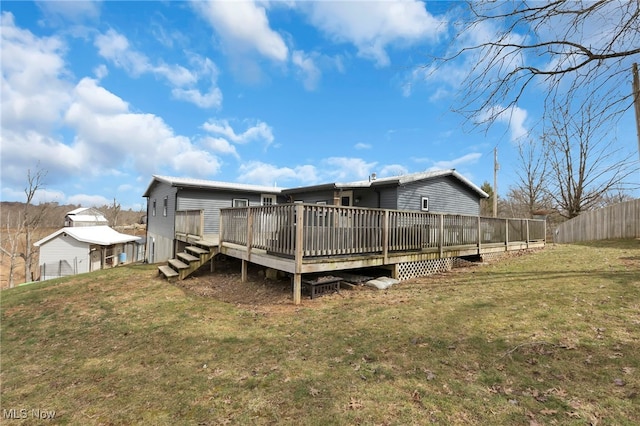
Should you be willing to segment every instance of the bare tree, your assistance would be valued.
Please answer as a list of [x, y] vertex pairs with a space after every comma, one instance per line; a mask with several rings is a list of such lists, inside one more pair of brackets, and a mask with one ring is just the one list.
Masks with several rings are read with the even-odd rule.
[[33, 280], [32, 269], [33, 260], [37, 251], [33, 246], [33, 235], [40, 225], [41, 220], [45, 216], [47, 208], [47, 204], [43, 204], [37, 207], [33, 204], [35, 196], [38, 190], [43, 189], [45, 179], [47, 172], [38, 166], [37, 170], [33, 174], [30, 169], [27, 172], [27, 185], [24, 191], [26, 196], [26, 202], [24, 206], [22, 225], [22, 230], [25, 236], [25, 245], [24, 250], [21, 256], [24, 260], [24, 265], [25, 281]]
[[517, 178], [516, 184], [510, 187], [508, 198], [513, 205], [520, 206], [517, 210], [518, 218], [523, 216], [532, 217], [537, 210], [551, 208], [553, 204], [548, 194], [547, 187], [547, 158], [542, 151], [540, 142], [533, 140], [528, 142], [522, 143], [518, 146], [518, 154], [519, 168], [516, 170]]
[[591, 108], [598, 103], [587, 102], [576, 115], [571, 114], [569, 105], [550, 120], [549, 127], [543, 137], [550, 170], [548, 192], [554, 201], [561, 215], [567, 218], [577, 217], [581, 212], [597, 207], [607, 193], [624, 185], [625, 179], [637, 170], [635, 163], [635, 155], [623, 153], [620, 148], [616, 148], [614, 139], [601, 124], [602, 117], [597, 116], [598, 108]]
[[109, 210], [109, 223], [110, 223], [112, 227], [116, 227], [121, 209], [121, 205], [117, 201], [115, 197], [114, 196], [113, 201], [113, 202], [110, 209]]
[[15, 273], [17, 266], [17, 259], [22, 255], [19, 251], [21, 237], [23, 233], [23, 222], [19, 216], [18, 220], [13, 224], [9, 211], [6, 216], [6, 233], [4, 233], [0, 247], [3, 256], [5, 255], [9, 257], [8, 287], [13, 288], [15, 284]]
[[576, 105], [575, 100], [587, 95], [602, 99], [599, 111], [592, 111], [605, 119], [616, 118], [633, 106], [633, 96], [630, 83], [632, 63], [640, 52], [640, 2], [633, 0], [610, 1], [606, 0], [553, 0], [544, 2], [534, 1], [500, 2], [492, 1], [469, 1], [464, 16], [459, 20], [453, 49], [442, 58], [436, 60], [434, 70], [440, 69], [450, 63], [465, 60], [467, 65], [466, 78], [461, 86], [461, 104], [454, 108], [476, 124], [490, 125], [497, 120], [507, 119], [528, 89], [545, 92], [545, 116], [552, 116], [557, 106]]

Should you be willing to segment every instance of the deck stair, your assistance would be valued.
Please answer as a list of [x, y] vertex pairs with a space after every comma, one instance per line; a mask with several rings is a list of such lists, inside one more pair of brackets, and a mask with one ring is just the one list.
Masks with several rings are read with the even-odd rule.
[[177, 254], [175, 259], [169, 259], [166, 265], [162, 265], [158, 267], [159, 274], [164, 276], [169, 281], [176, 279], [183, 280], [207, 263], [218, 253], [218, 247], [207, 245], [192, 245], [185, 247], [184, 251]]

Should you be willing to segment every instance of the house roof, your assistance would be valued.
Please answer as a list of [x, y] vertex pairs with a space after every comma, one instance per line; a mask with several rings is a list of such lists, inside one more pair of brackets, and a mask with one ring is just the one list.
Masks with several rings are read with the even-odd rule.
[[275, 194], [281, 193], [281, 188], [273, 186], [264, 186], [245, 184], [206, 180], [199, 179], [174, 177], [153, 175], [153, 178], [143, 196], [144, 197], [148, 197], [153, 186], [156, 181], [162, 182], [172, 186], [189, 188], [208, 189], [221, 189], [237, 191], [256, 192]]
[[94, 208], [81, 207], [71, 211], [66, 214], [68, 218], [76, 222], [95, 222], [97, 221], [108, 222], [105, 216], [98, 210]]
[[400, 186], [417, 181], [433, 179], [448, 176], [452, 176], [468, 187], [479, 195], [484, 198], [488, 198], [489, 195], [454, 169], [443, 170], [423, 172], [389, 177], [342, 183], [334, 183], [288, 189], [281, 191], [284, 193], [298, 193], [302, 192], [332, 189], [340, 189], [345, 190], [363, 188], [368, 188], [387, 185], [396, 185]]
[[102, 215], [72, 215], [68, 217], [70, 218], [69, 219], [75, 222], [108, 222], [108, 220]]
[[34, 246], [38, 247], [64, 233], [81, 242], [100, 245], [109, 245], [130, 242], [139, 240], [141, 238], [139, 237], [120, 233], [107, 226], [88, 226], [84, 227], [66, 227], [61, 229], [34, 243]]
[[75, 215], [86, 211], [90, 209], [87, 207], [81, 207], [76, 209], [75, 209], [67, 213], [67, 215]]

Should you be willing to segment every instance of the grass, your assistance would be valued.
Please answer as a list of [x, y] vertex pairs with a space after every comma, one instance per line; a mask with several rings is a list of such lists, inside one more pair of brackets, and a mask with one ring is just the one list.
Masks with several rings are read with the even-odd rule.
[[154, 266], [130, 266], [7, 290], [1, 293], [1, 402], [4, 418], [10, 409], [28, 410], [25, 423], [38, 424], [31, 409], [55, 411], [55, 420], [62, 424], [270, 424], [322, 425], [363, 424], [569, 424], [630, 425], [640, 423], [640, 242], [633, 240], [574, 245], [550, 246], [541, 251], [461, 271], [404, 282], [386, 291], [357, 290], [276, 309], [229, 304], [192, 294], [156, 277]]

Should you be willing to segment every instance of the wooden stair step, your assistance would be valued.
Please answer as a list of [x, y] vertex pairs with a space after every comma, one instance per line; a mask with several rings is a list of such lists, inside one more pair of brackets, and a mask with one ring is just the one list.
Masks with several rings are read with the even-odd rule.
[[174, 269], [185, 269], [189, 268], [189, 265], [177, 259], [169, 259], [168, 262]]
[[187, 263], [195, 262], [200, 260], [200, 258], [192, 255], [188, 253], [183, 253], [178, 253], [177, 257], [182, 261], [186, 262]]
[[164, 275], [167, 279], [178, 277], [179, 273], [170, 267], [171, 266], [166, 265], [162, 265], [158, 267], [159, 272]]
[[192, 246], [188, 246], [185, 250], [189, 252], [194, 253], [199, 255], [208, 254], [209, 252], [209, 250], [201, 248], [202, 247]]

